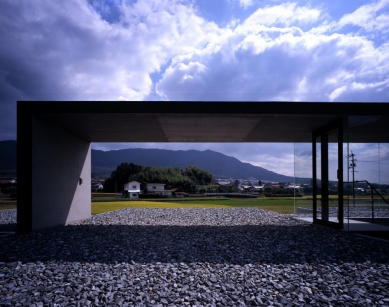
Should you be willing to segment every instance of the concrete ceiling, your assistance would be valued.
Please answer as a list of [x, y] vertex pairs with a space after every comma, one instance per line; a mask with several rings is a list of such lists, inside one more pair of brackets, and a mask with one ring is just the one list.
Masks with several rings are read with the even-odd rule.
[[18, 102], [18, 112], [30, 113], [61, 127], [91, 142], [311, 142], [311, 132], [338, 118], [347, 118], [349, 123], [345, 122], [345, 127], [349, 126], [346, 136], [350, 142], [389, 142], [389, 103], [328, 103], [300, 102], [100, 102]]

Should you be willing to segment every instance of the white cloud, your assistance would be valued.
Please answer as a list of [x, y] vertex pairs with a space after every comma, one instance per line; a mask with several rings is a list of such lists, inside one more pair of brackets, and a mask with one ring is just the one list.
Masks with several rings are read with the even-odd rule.
[[85, 1], [70, 0], [60, 6], [54, 2], [40, 0], [29, 2], [15, 0], [2, 3], [3, 14], [1, 22], [1, 55], [0, 69], [7, 72], [6, 82], [32, 99], [56, 99], [115, 100], [119, 97], [128, 100], [142, 100], [150, 94], [153, 86], [150, 74], [159, 71], [164, 64], [176, 55], [190, 52], [211, 40], [212, 35], [217, 35], [217, 27], [211, 23], [207, 23], [195, 14], [192, 7], [183, 5], [180, 1], [150, 1], [140, 0], [133, 4], [122, 1], [120, 21], [111, 24], [105, 20]]
[[253, 0], [239, 0], [239, 2], [240, 6], [246, 9], [247, 8], [253, 5]]
[[330, 101], [334, 101], [337, 98], [343, 93], [347, 90], [347, 86], [344, 85], [340, 87], [335, 89], [330, 95], [330, 97], [329, 95]]
[[[1, 105], [0, 124], [2, 138], [9, 138], [9, 131], [15, 128], [15, 101], [19, 99], [30, 100], [140, 100], [152, 98], [162, 100], [239, 100], [338, 101], [389, 101], [389, 46], [387, 34], [389, 29], [388, 0], [374, 1], [337, 20], [333, 20], [320, 8], [291, 2], [260, 7], [247, 18], [235, 19], [221, 27], [200, 17], [200, 13], [186, 0], [161, 1], [157, 0], [120, 1], [114, 0], [106, 5], [80, 0], [68, 0], [60, 4], [50, 1], [3, 0], [0, 4], [2, 15], [0, 22], [0, 101]], [[263, 161], [262, 165], [274, 170], [275, 162], [291, 166], [289, 155], [273, 157], [280, 152], [272, 145], [267, 153], [257, 153], [255, 157], [248, 153], [252, 148], [232, 145], [227, 147], [217, 147], [242, 159], [247, 152], [246, 161]], [[258, 2], [240, 0], [248, 15]], [[291, 169], [285, 169], [286, 174], [290, 174]]]
[[[389, 0], [381, 0], [368, 4], [364, 5], [359, 8], [352, 13], [346, 15], [342, 17], [338, 23], [337, 22], [338, 27], [343, 27], [347, 25], [355, 25], [360, 27], [369, 32], [376, 31], [389, 32], [389, 17], [388, 10]], [[387, 11], [381, 11], [385, 9]]]
[[[389, 184], [389, 144], [362, 144], [350, 144], [350, 150], [354, 153], [356, 161], [355, 176], [355, 180], [367, 180], [371, 183]], [[351, 179], [352, 177], [351, 170], [348, 170], [348, 174]]]
[[300, 24], [312, 23], [318, 21], [320, 14], [320, 10], [311, 8], [306, 6], [302, 7], [297, 6], [297, 3], [285, 3], [280, 5], [272, 6], [267, 6], [264, 8], [260, 8], [254, 12], [251, 16], [244, 21], [243, 27], [251, 28], [259, 25], [272, 26], [281, 25], [288, 26]]
[[[232, 28], [219, 29], [220, 35], [210, 42], [207, 48], [198, 48], [194, 51], [174, 58], [156, 87], [156, 92], [167, 100], [276, 100], [299, 101], [388, 101], [389, 59], [388, 44], [377, 45], [367, 38], [362, 36], [318, 31], [298, 27], [302, 23], [317, 22], [320, 18], [321, 12], [317, 9], [299, 6], [294, 2], [270, 7], [260, 8], [243, 22]], [[194, 63], [204, 68], [199, 74], [189, 77], [180, 67]]]
[[288, 176], [294, 176], [294, 157], [293, 152], [286, 152], [280, 157], [275, 157], [274, 154], [267, 154], [251, 156], [247, 156], [242, 162], [246, 162], [256, 166], [259, 166], [271, 171]]
[[[355, 35], [342, 34], [317, 30], [318, 22], [326, 23], [326, 13], [317, 8], [290, 3], [261, 7], [243, 21], [222, 28], [201, 18], [193, 7], [182, 1], [113, 1], [119, 14], [113, 23], [99, 15], [109, 12], [113, 7], [97, 5], [99, 12], [85, 1], [68, 0], [63, 6], [42, 0], [31, 2], [6, 0], [2, 2], [1, 39], [0, 68], [6, 75], [2, 80], [5, 88], [12, 88], [30, 99], [140, 100], [152, 97], [159, 99], [178, 100], [286, 100], [329, 101], [363, 99], [369, 94], [375, 101], [387, 101], [389, 70], [389, 44], [376, 45], [368, 38]], [[362, 7], [339, 20], [338, 28], [361, 18], [367, 29], [385, 31], [387, 14], [384, 10], [389, 0], [382, 0]], [[150, 76], [154, 73], [160, 73], [161, 78], [156, 85]], [[155, 85], [157, 95], [152, 93]]]

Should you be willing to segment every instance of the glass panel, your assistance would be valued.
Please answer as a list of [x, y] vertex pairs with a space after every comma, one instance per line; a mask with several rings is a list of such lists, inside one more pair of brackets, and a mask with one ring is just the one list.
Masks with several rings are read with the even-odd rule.
[[389, 206], [384, 200], [388, 198], [389, 178], [389, 144], [385, 143], [349, 143], [348, 166], [348, 176], [349, 180], [348, 187], [348, 213], [349, 219], [381, 224], [388, 220], [386, 225], [389, 225]]
[[317, 176], [316, 183], [317, 203], [316, 201], [317, 207], [316, 213], [317, 219], [322, 219], [322, 201], [321, 197], [322, 193], [322, 185], [321, 174], [322, 176], [321, 167], [321, 154], [322, 150], [321, 141], [321, 136], [320, 136], [316, 138], [316, 172]]
[[[343, 214], [339, 211], [342, 201], [338, 199], [339, 189], [338, 176], [342, 174], [342, 169], [338, 173], [339, 163], [339, 157], [338, 130], [334, 124], [334, 128], [323, 132], [315, 139], [316, 153], [316, 163], [315, 167], [316, 171], [317, 188], [316, 193], [316, 222], [322, 222], [328, 225], [330, 224], [336, 227], [342, 227], [343, 223]], [[315, 199], [313, 201], [315, 204]]]
[[378, 188], [384, 199], [380, 197], [375, 202], [375, 216], [379, 220], [374, 222], [385, 225], [389, 227], [389, 203], [388, 205], [389, 199], [389, 143], [379, 143], [378, 146]]
[[295, 217], [302, 218], [312, 221], [313, 214], [312, 189], [312, 143], [294, 143], [294, 151], [295, 157], [294, 161], [295, 191], [295, 196], [294, 209]]
[[329, 139], [330, 143], [328, 145], [328, 189], [329, 211], [329, 220], [335, 222], [339, 222], [338, 213], [338, 205], [339, 201], [338, 196], [338, 154], [337, 131], [332, 131], [334, 132], [329, 133]]
[[[389, 226], [389, 207], [388, 203], [389, 199], [389, 131], [389, 116], [350, 116], [348, 120], [348, 140], [349, 142], [347, 154], [348, 158], [348, 167], [347, 171], [348, 175], [347, 192], [345, 195], [348, 199], [349, 228], [352, 223], [359, 222], [365, 222]], [[361, 143], [361, 140], [366, 141], [370, 143]]]

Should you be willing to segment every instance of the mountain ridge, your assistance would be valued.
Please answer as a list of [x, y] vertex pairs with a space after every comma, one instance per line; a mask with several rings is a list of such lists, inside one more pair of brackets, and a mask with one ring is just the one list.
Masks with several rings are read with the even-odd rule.
[[[196, 166], [210, 172], [216, 177], [223, 177], [245, 179], [252, 177], [261, 180], [280, 182], [293, 182], [295, 177], [283, 175], [249, 163], [241, 161], [237, 158], [207, 149], [203, 151], [194, 149], [186, 150], [151, 149], [137, 148], [122, 149], [106, 151], [91, 149], [92, 173], [102, 173], [109, 174], [116, 169], [119, 164], [124, 162], [137, 164], [163, 167], [174, 166], [179, 167], [183, 169], [190, 165]], [[16, 171], [16, 145], [17, 141], [0, 141], [0, 171], [5, 172]]]
[[215, 177], [227, 177], [245, 179], [253, 177], [259, 180], [276, 181], [286, 181], [290, 182], [294, 180], [294, 177], [279, 174], [249, 163], [240, 161], [239, 159], [210, 150], [199, 151], [194, 149], [188, 150], [147, 149], [137, 148], [132, 149], [124, 149], [108, 151], [96, 150], [92, 150], [92, 172], [102, 170], [114, 167], [116, 170], [116, 166], [123, 162], [132, 163], [140, 165], [150, 165], [162, 167], [174, 166], [182, 168], [192, 165], [211, 172]]

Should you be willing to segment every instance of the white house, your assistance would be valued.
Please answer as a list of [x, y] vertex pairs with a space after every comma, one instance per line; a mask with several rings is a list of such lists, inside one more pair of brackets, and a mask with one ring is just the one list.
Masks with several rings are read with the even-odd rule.
[[92, 181], [91, 184], [91, 191], [94, 192], [99, 191], [103, 191], [104, 188], [102, 184], [99, 182]]
[[140, 188], [140, 183], [136, 181], [132, 181], [124, 184], [124, 189], [123, 193], [124, 197], [129, 198], [139, 198]]
[[259, 192], [259, 193], [263, 192], [264, 188], [264, 185], [260, 185], [262, 186], [253, 186], [255, 192]]
[[170, 190], [165, 190], [164, 185], [165, 187], [165, 184], [157, 183], [147, 183], [147, 192], [151, 194], [162, 195], [164, 195], [168, 197], [172, 197], [172, 191]]
[[297, 194], [298, 193], [301, 194], [303, 193], [303, 188], [301, 186], [292, 184], [286, 184], [284, 188], [288, 190], [290, 191], [288, 192], [294, 193], [291, 191], [295, 190]]

